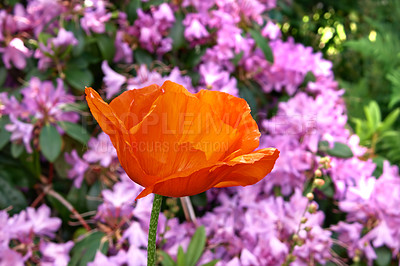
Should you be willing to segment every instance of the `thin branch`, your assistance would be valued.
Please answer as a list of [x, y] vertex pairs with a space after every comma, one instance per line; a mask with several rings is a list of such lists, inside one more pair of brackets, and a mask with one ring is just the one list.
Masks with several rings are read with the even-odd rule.
[[35, 208], [43, 199], [46, 194], [48, 193], [51, 188], [51, 186], [46, 186], [43, 190], [41, 194], [37, 197], [31, 205], [31, 207]]
[[48, 192], [48, 195], [50, 195], [57, 199], [57, 200], [65, 206], [68, 210], [72, 212], [82, 225], [87, 231], [90, 231], [91, 229], [90, 227], [82, 217], [71, 204], [58, 193], [52, 189], [51, 188]]

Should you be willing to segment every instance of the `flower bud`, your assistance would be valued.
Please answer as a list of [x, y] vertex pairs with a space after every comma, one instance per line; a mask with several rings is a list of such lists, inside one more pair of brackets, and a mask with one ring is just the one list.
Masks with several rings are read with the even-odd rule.
[[322, 175], [322, 171], [320, 169], [316, 169], [314, 173], [315, 177], [321, 177]]
[[322, 179], [315, 179], [314, 181], [314, 185], [319, 188], [321, 188], [325, 183], [326, 182]]
[[289, 254], [287, 258], [287, 262], [289, 262], [290, 263], [295, 261], [296, 260], [296, 256], [292, 254]]
[[316, 212], [318, 208], [317, 204], [314, 202], [310, 204], [308, 210], [309, 214], [310, 212], [311, 214]]
[[310, 192], [309, 193], [308, 192], [306, 196], [308, 200], [312, 201], [314, 198], [314, 194]]

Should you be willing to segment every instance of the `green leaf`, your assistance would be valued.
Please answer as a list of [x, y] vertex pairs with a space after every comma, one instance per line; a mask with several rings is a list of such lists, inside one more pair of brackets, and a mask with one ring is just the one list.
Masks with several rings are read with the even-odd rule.
[[242, 50], [240, 53], [236, 54], [235, 55], [233, 59], [232, 58], [232, 63], [236, 66], [238, 65], [244, 54], [244, 53]]
[[41, 130], [39, 137], [39, 143], [41, 151], [46, 158], [47, 159], [51, 162], [55, 161], [59, 155], [61, 151], [62, 141], [61, 137], [59, 133], [55, 127], [49, 124], [46, 124]]
[[400, 94], [396, 94], [398, 95], [394, 95], [392, 96], [388, 105], [389, 108], [393, 108], [399, 101], [400, 103]]
[[216, 259], [214, 260], [213, 260], [207, 263], [200, 265], [203, 266], [214, 266], [220, 261]]
[[169, 35], [173, 41], [172, 48], [175, 51], [185, 46], [186, 42], [184, 35], [184, 29], [185, 29], [182, 22], [184, 17], [182, 13], [178, 11], [175, 15], [175, 22], [173, 26], [170, 30]]
[[315, 82], [316, 80], [316, 78], [312, 71], [308, 71], [305, 76], [302, 84], [301, 87], [305, 87], [309, 82]]
[[28, 158], [31, 154], [24, 153], [24, 156], [22, 156], [17, 160], [13, 160], [13, 164], [9, 164], [1, 162], [0, 171], [0, 177], [7, 181], [14, 187], [27, 189], [28, 188], [32, 188], [36, 182], [35, 178], [26, 166], [27, 166], [28, 162], [24, 162], [29, 160]]
[[151, 54], [144, 50], [140, 49], [136, 49], [134, 52], [134, 57], [137, 63], [140, 64], [146, 64], [148, 68], [150, 67], [153, 61]]
[[24, 145], [22, 143], [12, 142], [11, 145], [11, 154], [13, 158], [17, 158], [23, 153], [24, 149]]
[[364, 107], [365, 117], [366, 115], [368, 125], [370, 129], [371, 129], [374, 133], [381, 122], [381, 113], [380, 109], [378, 105], [375, 101], [371, 101], [368, 106]]
[[89, 63], [90, 59], [85, 54], [79, 57], [71, 58], [68, 63], [67, 68], [76, 69], [84, 69], [88, 67], [90, 62]]
[[86, 204], [88, 208], [89, 211], [93, 211], [97, 210], [98, 206], [102, 203], [101, 196], [102, 186], [100, 180], [97, 180], [90, 188], [87, 195], [86, 200], [87, 201]]
[[326, 197], [333, 198], [335, 191], [334, 185], [329, 177], [325, 177], [327, 178], [324, 178], [325, 183], [319, 190], [323, 192]]
[[251, 115], [252, 115], [254, 119], [255, 117], [258, 113], [258, 109], [257, 98], [249, 89], [244, 86], [241, 85], [241, 83], [239, 83], [239, 95], [246, 100], [250, 107], [251, 111]]
[[39, 42], [44, 44], [47, 45], [48, 41], [48, 39], [52, 38], [53, 36], [50, 34], [44, 32], [40, 32], [38, 38]]
[[254, 40], [257, 45], [262, 51], [264, 53], [265, 59], [271, 63], [272, 65], [274, 62], [274, 60], [273, 53], [269, 44], [268, 40], [261, 35], [261, 32], [253, 29], [249, 29], [249, 32], [251, 36]]
[[378, 178], [382, 175], [383, 171], [383, 164], [385, 160], [385, 158], [381, 156], [377, 156], [372, 159], [376, 166], [372, 175], [377, 178]]
[[204, 54], [206, 50], [207, 49], [201, 48], [197, 49], [196, 47], [195, 49], [191, 49], [184, 57], [184, 60], [183, 60], [186, 66], [186, 68], [188, 68], [190, 69], [196, 66], [200, 63], [201, 59]]
[[7, 69], [4, 67], [0, 67], [0, 85], [1, 87], [4, 83], [7, 77]]
[[141, 8], [141, 0], [130, 0], [126, 10], [128, 19], [131, 25], [137, 18], [137, 9]]
[[115, 52], [114, 38], [112, 38], [106, 35], [102, 34], [96, 36], [98, 46], [102, 56], [105, 60], [109, 61], [113, 59]]
[[377, 258], [374, 262], [374, 265], [381, 266], [391, 265], [392, 253], [387, 247], [383, 246], [384, 247], [375, 248], [375, 252], [377, 256]]
[[85, 34], [81, 27], [76, 27], [75, 23], [71, 25], [70, 32], [71, 30], [78, 41], [77, 45], [75, 45], [72, 49], [72, 55], [75, 57], [77, 57], [81, 55], [84, 51], [86, 42], [85, 35]]
[[187, 258], [186, 265], [191, 266], [195, 266], [202, 254], [205, 246], [206, 240], [206, 234], [204, 226], [199, 226], [193, 236], [187, 249], [186, 255]]
[[368, 124], [364, 121], [360, 119], [356, 118], [352, 118], [351, 120], [355, 125], [355, 130], [356, 134], [360, 137], [360, 144], [365, 145], [365, 142], [370, 140], [371, 137], [374, 132], [371, 128], [369, 128]]
[[160, 5], [166, 1], [164, 0], [150, 0], [148, 1], [142, 1], [142, 9], [146, 11], [147, 10], [148, 10], [154, 6], [156, 6]]
[[67, 200], [75, 207], [78, 212], [82, 213], [87, 211], [87, 207], [86, 205], [87, 201], [86, 197], [88, 193], [88, 187], [85, 181], [83, 181], [80, 188], [79, 189], [73, 186], [71, 188], [67, 196]]
[[90, 234], [80, 241], [75, 244], [71, 251], [72, 255], [69, 264], [71, 266], [85, 266], [94, 259], [97, 250], [100, 250], [105, 255], [108, 250], [108, 242], [104, 240], [106, 235], [102, 232], [95, 232]]
[[11, 132], [10, 132], [5, 129], [5, 125], [9, 123], [9, 119], [4, 116], [0, 117], [0, 151], [9, 141], [11, 136]]
[[83, 91], [85, 88], [85, 86], [91, 86], [94, 80], [93, 76], [90, 70], [88, 69], [80, 69], [69, 65], [65, 70], [66, 81], [67, 81], [69, 85], [78, 90]]
[[377, 129], [377, 131], [382, 132], [387, 130], [392, 127], [392, 126], [396, 121], [400, 113], [400, 108], [396, 108], [398, 109], [393, 110], [384, 120], [379, 126]]
[[[4, 209], [8, 207], [12, 206], [11, 214], [12, 213], [17, 213], [27, 207], [27, 201], [24, 195], [21, 191], [17, 189], [3, 178], [3, 176], [0, 176], [0, 209]], [[13, 176], [13, 178], [20, 178], [17, 176]]]
[[207, 196], [205, 192], [198, 194], [190, 197], [191, 201], [194, 206], [203, 207], [207, 206]]
[[340, 158], [349, 158], [353, 157], [353, 153], [349, 147], [345, 144], [340, 142], [335, 142], [333, 148], [327, 151], [328, 155]]
[[85, 145], [89, 141], [90, 137], [90, 136], [86, 129], [81, 126], [81, 125], [74, 123], [64, 121], [60, 121], [59, 123], [58, 121], [59, 126], [63, 128], [68, 135], [74, 139]]
[[332, 156], [340, 158], [349, 158], [353, 157], [353, 153], [349, 147], [345, 144], [340, 142], [335, 142], [333, 148], [330, 148], [329, 143], [326, 141], [320, 141], [318, 145], [318, 149], [320, 152], [324, 152], [331, 156]]
[[182, 247], [180, 246], [179, 245], [177, 256], [177, 266], [187, 266], [186, 261], [186, 257]]
[[161, 256], [161, 262], [162, 266], [175, 266], [176, 264], [174, 260], [170, 257], [170, 255], [163, 251], [159, 251], [159, 255]]
[[61, 106], [60, 105], [60, 109], [66, 112], [74, 111], [75, 112], [83, 111], [87, 111], [88, 107], [87, 103], [86, 103], [80, 102], [82, 103], [73, 103], [65, 104]]

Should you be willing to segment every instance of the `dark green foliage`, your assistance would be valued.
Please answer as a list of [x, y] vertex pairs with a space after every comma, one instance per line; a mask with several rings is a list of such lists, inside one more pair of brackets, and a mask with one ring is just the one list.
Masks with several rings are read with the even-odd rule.
[[93, 260], [97, 251], [99, 250], [103, 253], [106, 253], [108, 249], [108, 242], [106, 238], [104, 233], [100, 232], [91, 233], [81, 240], [77, 242], [71, 251], [72, 257], [71, 255], [71, 260], [69, 263], [70, 266], [82, 266], [87, 265], [87, 263]]
[[[159, 255], [161, 259], [161, 264], [164, 266], [193, 266], [197, 265], [198, 260], [200, 259], [206, 244], [206, 234], [204, 226], [200, 226], [193, 235], [186, 252], [185, 252], [181, 246], [179, 246], [177, 256], [176, 263], [165, 251], [159, 251]], [[219, 261], [214, 260], [202, 265], [203, 266], [213, 266]]]

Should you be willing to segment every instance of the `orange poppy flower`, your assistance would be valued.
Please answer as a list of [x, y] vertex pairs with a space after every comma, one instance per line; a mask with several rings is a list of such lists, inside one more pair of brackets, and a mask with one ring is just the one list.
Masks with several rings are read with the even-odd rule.
[[254, 184], [264, 178], [272, 169], [280, 152], [274, 148], [267, 148], [254, 151], [258, 146], [260, 134], [256, 123], [250, 114], [250, 109], [245, 100], [222, 92], [202, 90], [196, 94], [190, 93], [182, 86], [167, 80], [161, 87], [153, 85], [140, 89], [136, 89], [124, 92], [109, 104], [105, 103], [96, 91], [91, 88], [86, 88], [86, 98], [91, 112], [105, 133], [108, 134], [117, 152], [120, 163], [130, 178], [145, 188], [139, 195], [137, 199], [153, 193], [165, 196], [178, 197], [194, 195], [215, 187], [245, 186]]

